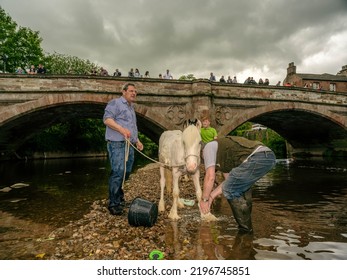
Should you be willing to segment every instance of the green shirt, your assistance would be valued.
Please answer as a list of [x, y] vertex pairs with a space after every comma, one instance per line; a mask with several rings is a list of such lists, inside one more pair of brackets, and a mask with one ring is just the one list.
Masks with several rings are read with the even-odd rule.
[[206, 143], [213, 141], [217, 136], [217, 132], [215, 128], [211, 127], [206, 127], [208, 128], [201, 128], [200, 132], [201, 136], [203, 142]]

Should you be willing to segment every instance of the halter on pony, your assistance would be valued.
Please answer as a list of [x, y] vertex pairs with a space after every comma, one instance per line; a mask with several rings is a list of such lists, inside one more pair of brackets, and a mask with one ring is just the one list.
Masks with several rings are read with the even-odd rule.
[[[192, 154], [190, 150], [188, 155], [186, 149], [185, 151], [185, 155], [184, 159], [187, 160], [188, 157], [196, 157], [197, 159], [197, 164], [200, 165], [200, 157], [201, 141], [200, 130], [201, 126], [201, 122], [197, 119], [190, 119], [184, 122], [184, 129], [182, 139], [183, 142], [185, 147], [186, 147], [185, 143], [186, 145], [187, 140], [190, 141], [187, 146], [191, 146], [190, 144], [194, 143], [197, 139], [199, 141], [199, 145], [198, 149], [194, 155], [194, 150]], [[185, 139], [184, 136], [192, 137], [194, 138], [188, 139], [190, 138]], [[188, 132], [185, 130], [189, 129], [189, 131]], [[194, 129], [192, 128], [195, 127]]]

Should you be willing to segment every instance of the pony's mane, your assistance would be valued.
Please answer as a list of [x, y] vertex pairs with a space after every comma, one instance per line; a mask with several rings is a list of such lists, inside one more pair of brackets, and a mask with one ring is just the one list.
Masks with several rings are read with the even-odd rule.
[[196, 143], [197, 141], [199, 142], [201, 141], [200, 130], [194, 125], [188, 125], [184, 130], [182, 134], [182, 140], [185, 144], [189, 146], [192, 144]]

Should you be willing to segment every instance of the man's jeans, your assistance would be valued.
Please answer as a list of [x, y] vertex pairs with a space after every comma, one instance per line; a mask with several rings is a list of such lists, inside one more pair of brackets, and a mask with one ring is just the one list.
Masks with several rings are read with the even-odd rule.
[[[122, 187], [124, 173], [125, 161], [125, 155], [126, 141], [113, 142], [115, 141], [107, 141], [107, 148], [111, 167], [111, 171], [109, 179], [109, 208], [112, 207], [119, 206], [122, 201], [124, 201], [124, 193]], [[126, 163], [126, 168], [125, 181], [129, 178], [133, 166], [134, 160], [134, 150], [132, 146], [130, 146], [128, 160]]]
[[243, 196], [245, 192], [251, 188], [253, 184], [267, 173], [274, 167], [276, 160], [274, 153], [271, 151], [264, 151], [260, 152], [257, 152], [251, 156], [244, 162], [238, 166], [232, 169], [229, 174], [222, 187], [224, 196], [229, 200], [231, 200]]

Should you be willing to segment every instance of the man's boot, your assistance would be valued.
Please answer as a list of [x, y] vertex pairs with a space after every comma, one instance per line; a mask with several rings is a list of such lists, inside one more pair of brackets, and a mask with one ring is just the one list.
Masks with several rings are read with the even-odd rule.
[[252, 188], [249, 189], [249, 190], [244, 193], [244, 197], [246, 200], [247, 205], [249, 208], [250, 213], [252, 213]]
[[251, 213], [252, 204], [247, 203], [246, 199], [243, 196], [238, 198], [228, 200], [228, 202], [231, 208], [235, 219], [238, 225], [239, 231], [242, 232], [252, 232], [252, 228]]

